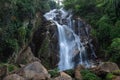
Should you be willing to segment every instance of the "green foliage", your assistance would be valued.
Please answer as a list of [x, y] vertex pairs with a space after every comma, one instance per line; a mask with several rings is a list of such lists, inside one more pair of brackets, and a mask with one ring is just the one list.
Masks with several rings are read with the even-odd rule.
[[10, 72], [11, 72], [18, 69], [18, 67], [12, 64], [4, 63], [0, 63], [0, 67], [5, 66], [7, 67], [7, 71]]
[[52, 77], [57, 77], [59, 74], [59, 70], [56, 68], [52, 70], [49, 70], [48, 72], [51, 76]]
[[97, 31], [94, 29], [92, 29], [91, 32], [92, 36], [97, 37]]
[[63, 2], [66, 9], [71, 9], [77, 14], [79, 14], [81, 10], [82, 11], [85, 13], [87, 12], [83, 10], [83, 8], [87, 9], [88, 11], [90, 7], [93, 6], [94, 6], [94, 1], [96, 0], [64, 0]]
[[97, 28], [98, 34], [97, 32], [97, 37], [101, 45], [104, 47], [108, 46], [110, 42], [109, 39], [110, 41], [110, 35], [112, 27], [111, 23], [110, 25], [109, 17], [105, 15], [104, 17], [103, 15], [97, 23], [98, 29]]
[[110, 48], [109, 52], [110, 50], [109, 54], [111, 54], [111, 56], [110, 60], [115, 62], [119, 64], [120, 56], [120, 38], [117, 38], [113, 39], [113, 40], [110, 46]]
[[18, 68], [14, 65], [10, 64], [8, 66], [8, 71], [11, 72], [17, 69]]
[[65, 73], [66, 73], [72, 77], [74, 77], [74, 70], [72, 69], [68, 70], [66, 70]]
[[25, 45], [25, 40], [27, 32], [26, 28], [23, 26], [24, 27], [19, 27], [17, 33], [18, 31], [18, 39], [21, 45]]
[[81, 73], [83, 77], [83, 80], [101, 80], [98, 76], [88, 70], [82, 70]]
[[[47, 11], [51, 10], [50, 9], [49, 3], [47, 3], [51, 0], [0, 0], [0, 53], [1, 57], [0, 55], [0, 60], [5, 60], [12, 55], [13, 52], [16, 52], [17, 53], [19, 49], [20, 48], [27, 43], [28, 39], [30, 38], [30, 34], [32, 33], [31, 31], [33, 27], [33, 25], [32, 20], [35, 19], [37, 12], [40, 12], [41, 15]], [[26, 21], [28, 22], [28, 25], [24, 25], [25, 20]]]
[[18, 43], [16, 39], [6, 39], [6, 45], [8, 46], [15, 51], [18, 46]]
[[111, 32], [110, 36], [111, 34], [111, 39], [118, 38], [120, 38], [120, 21], [119, 20], [114, 24], [116, 25], [112, 28]]
[[115, 77], [112, 73], [108, 73], [106, 76], [106, 80], [111, 80]]
[[120, 38], [115, 38], [117, 39], [113, 39], [113, 41], [111, 45], [111, 48], [116, 50], [120, 50]]
[[50, 9], [54, 9], [58, 7], [55, 1], [52, 1], [50, 0], [48, 3], [50, 7]]

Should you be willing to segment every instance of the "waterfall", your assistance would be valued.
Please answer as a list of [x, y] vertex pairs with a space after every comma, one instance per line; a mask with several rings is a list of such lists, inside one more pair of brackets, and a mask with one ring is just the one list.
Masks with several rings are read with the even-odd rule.
[[[75, 24], [75, 20], [72, 19], [72, 15], [71, 13], [66, 11], [63, 9], [53, 9], [55, 10], [51, 10], [51, 11], [46, 13], [44, 16], [48, 21], [54, 22], [57, 26], [58, 31], [59, 35], [58, 34], [59, 38], [59, 48], [60, 46], [59, 52], [59, 56], [60, 58], [58, 66], [60, 71], [65, 71], [63, 70], [71, 69], [78, 65], [79, 64], [84, 65], [86, 67], [90, 67], [90, 63], [88, 58], [86, 49], [84, 44], [86, 43], [82, 42], [81, 38], [83, 33], [85, 34], [85, 32], [79, 29], [81, 28], [83, 24], [80, 22], [78, 22], [78, 27], [79, 31], [76, 31], [79, 33], [75, 33], [75, 27], [77, 27], [73, 24]], [[86, 30], [87, 32], [87, 29]]]

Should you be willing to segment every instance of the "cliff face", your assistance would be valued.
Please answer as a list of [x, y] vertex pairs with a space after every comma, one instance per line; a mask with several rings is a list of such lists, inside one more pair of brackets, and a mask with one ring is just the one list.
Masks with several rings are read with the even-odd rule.
[[[34, 53], [36, 57], [38, 57], [45, 66], [45, 67], [49, 68], [53, 68], [57, 67], [59, 60], [59, 42], [58, 38], [59, 39], [57, 27], [55, 24], [55, 23], [44, 20], [46, 19], [44, 18], [43, 17], [42, 22], [39, 28], [35, 31], [31, 45], [33, 53]], [[73, 20], [74, 23], [73, 24], [75, 29], [74, 29], [76, 34], [80, 36], [78, 37], [81, 37], [81, 43], [82, 41], [84, 45], [87, 50], [88, 54], [89, 61], [91, 59], [93, 59], [97, 58], [97, 56], [93, 54], [97, 52], [97, 44], [96, 40], [92, 37], [90, 33], [91, 31], [91, 26], [85, 22], [85, 21], [80, 18], [76, 17], [73, 18], [74, 22]], [[75, 53], [79, 52], [76, 49]], [[66, 23], [64, 19], [63, 21], [65, 23]], [[92, 52], [92, 56], [91, 54]]]
[[43, 18], [41, 25], [39, 27], [35, 32], [33, 36], [32, 42], [31, 43], [31, 47], [33, 52], [36, 57], [38, 57], [45, 66], [45, 67], [49, 68], [53, 68], [57, 66], [58, 60], [58, 50], [59, 52], [58, 47], [58, 38], [57, 34], [58, 36], [56, 25], [52, 24], [54, 23], [48, 22]]

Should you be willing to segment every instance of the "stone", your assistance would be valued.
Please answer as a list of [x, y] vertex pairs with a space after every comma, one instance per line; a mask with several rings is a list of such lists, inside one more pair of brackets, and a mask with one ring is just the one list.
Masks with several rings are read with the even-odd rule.
[[67, 74], [63, 72], [60, 72], [60, 76], [57, 77], [53, 80], [72, 80], [72, 77]]
[[[47, 80], [49, 79], [45, 77], [47, 76], [47, 75], [42, 73], [41, 74], [37, 74], [31, 79], [34, 80]], [[46, 76], [45, 76], [45, 75], [46, 75]]]
[[113, 79], [111, 80], [120, 80], [120, 76], [117, 76]]
[[16, 74], [12, 74], [7, 76], [2, 80], [26, 80], [26, 79]]
[[82, 80], [82, 76], [80, 72], [80, 70], [84, 69], [85, 68], [81, 65], [79, 65], [75, 67], [75, 79], [78, 80]]
[[108, 73], [112, 73], [117, 74], [116, 71], [119, 71], [119, 68], [117, 64], [112, 62], [103, 62], [101, 63], [97, 66], [93, 68], [91, 68], [91, 72], [92, 70], [94, 74], [95, 72], [95, 74], [104, 76]]
[[40, 60], [34, 56], [32, 51], [31, 48], [32, 47], [27, 46], [29, 47], [24, 47], [18, 54], [16, 58], [16, 62], [15, 63], [19, 65], [20, 64], [24, 65], [25, 64], [31, 63], [32, 62], [39, 61], [40, 63]]
[[36, 62], [31, 63], [27, 65], [21, 70], [18, 72], [18, 74], [28, 79], [32, 79], [35, 80], [33, 79], [38, 80], [46, 80], [50, 78], [50, 75], [49, 75], [47, 70], [41, 63], [36, 61]]
[[105, 63], [101, 63], [98, 67], [99, 71], [105, 72], [110, 73], [108, 72], [113, 72], [119, 70], [119, 68], [117, 64], [112, 62], [103, 62]]
[[36, 61], [36, 62], [31, 63], [27, 65], [24, 69], [25, 70], [30, 70], [34, 71], [38, 73], [44, 73], [48, 74], [48, 72], [46, 68], [39, 62]]
[[47, 80], [49, 75], [44, 73], [38, 73], [34, 71], [30, 70], [25, 70], [25, 72], [24, 77], [28, 79], [37, 80]]

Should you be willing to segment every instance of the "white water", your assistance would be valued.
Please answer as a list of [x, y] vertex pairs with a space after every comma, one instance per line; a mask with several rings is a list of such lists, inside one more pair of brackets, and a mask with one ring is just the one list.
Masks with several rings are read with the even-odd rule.
[[[85, 66], [86, 67], [90, 67], [89, 60], [88, 61], [86, 50], [83, 44], [85, 44], [81, 42], [80, 35], [81, 32], [78, 32], [78, 35], [74, 33], [75, 25], [74, 27], [75, 22], [76, 21], [72, 20], [72, 16], [71, 14], [67, 12], [62, 9], [56, 10], [58, 9], [53, 9], [55, 10], [52, 10], [44, 15], [44, 17], [48, 20], [53, 22], [57, 25], [59, 36], [59, 44], [60, 48], [59, 53], [60, 60], [58, 66], [60, 70], [61, 71], [74, 68], [76, 65], [80, 64]], [[78, 23], [79, 26], [82, 23]]]

